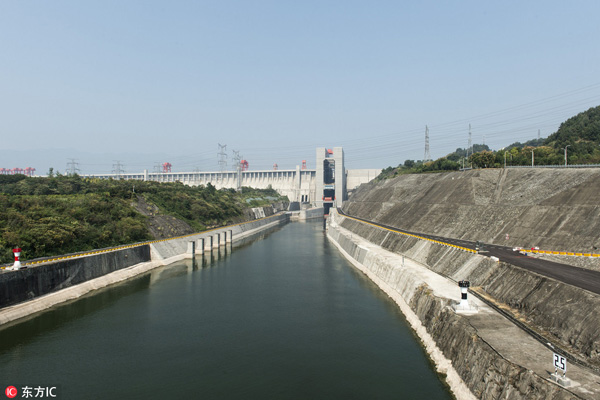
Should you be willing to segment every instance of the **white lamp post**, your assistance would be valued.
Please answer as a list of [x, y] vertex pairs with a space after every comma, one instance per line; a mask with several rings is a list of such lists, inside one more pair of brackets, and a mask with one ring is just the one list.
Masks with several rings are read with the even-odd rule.
[[565, 162], [565, 166], [567, 166], [567, 148], [571, 145], [567, 145], [564, 149], [564, 156]]

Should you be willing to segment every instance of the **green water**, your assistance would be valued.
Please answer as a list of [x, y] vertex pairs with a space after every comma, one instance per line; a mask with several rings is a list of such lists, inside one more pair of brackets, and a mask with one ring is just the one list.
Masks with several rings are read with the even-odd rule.
[[351, 266], [325, 238], [321, 223], [292, 223], [259, 238], [215, 255], [170, 265], [41, 314], [24, 322], [0, 330], [0, 390], [12, 384], [20, 390], [24, 387], [57, 387], [58, 398], [67, 399], [364, 399], [451, 399], [394, 303], [365, 277]]

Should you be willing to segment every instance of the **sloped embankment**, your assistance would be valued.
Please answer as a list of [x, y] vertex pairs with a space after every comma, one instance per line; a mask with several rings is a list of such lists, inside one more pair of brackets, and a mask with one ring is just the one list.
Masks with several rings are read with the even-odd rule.
[[345, 219], [339, 224], [344, 228], [385, 249], [395, 253], [401, 254], [426, 266], [433, 271], [456, 281], [469, 280], [475, 290], [481, 289], [499, 304], [503, 304], [516, 317], [532, 329], [545, 336], [551, 341], [589, 363], [600, 367], [600, 333], [597, 328], [600, 324], [600, 296], [586, 291], [524, 270], [506, 263], [496, 263], [487, 257], [476, 255], [411, 237], [396, 234], [350, 219]]
[[[488, 170], [426, 175], [408, 175], [382, 182], [362, 186], [344, 207], [346, 213], [413, 231], [511, 245], [536, 244], [543, 248], [588, 251], [600, 246], [600, 202], [597, 195], [600, 191], [600, 169], [586, 170]], [[345, 220], [342, 226], [391, 251], [404, 254], [426, 265], [435, 272], [456, 280], [467, 279], [533, 329], [591, 364], [600, 365], [600, 296], [524, 270], [506, 263], [497, 264], [488, 259], [481, 261], [469, 254], [454, 251], [449, 248], [388, 233], [351, 220]]]
[[403, 175], [393, 179], [362, 185], [344, 205], [344, 211], [350, 215], [362, 217], [412, 231], [505, 245], [529, 247], [536, 245], [548, 250], [567, 250], [577, 252], [600, 252], [600, 169], [490, 169], [436, 174]]
[[[545, 360], [550, 358], [551, 353], [500, 316], [485, 308], [478, 314], [471, 316], [458, 315], [449, 306], [457, 302], [458, 288], [445, 279], [430, 271], [426, 272], [422, 264], [402, 258], [389, 253], [376, 245], [381, 242], [391, 244], [390, 237], [394, 235], [373, 226], [342, 218], [334, 218], [330, 215], [327, 234], [330, 239], [357, 268], [362, 271], [397, 303], [434, 361], [439, 372], [448, 376], [446, 380], [458, 399], [548, 399], [593, 398], [599, 393], [590, 389], [589, 383], [594, 377], [571, 368], [571, 376], [584, 384], [574, 392], [569, 392], [546, 380], [548, 375]], [[493, 267], [484, 256], [468, 254], [471, 260], [463, 269]], [[413, 247], [407, 255], [410, 259], [416, 252], [421, 254], [429, 252], [413, 238], [406, 238], [405, 244]], [[460, 250], [446, 248], [443, 264], [448, 266]], [[534, 362], [524, 362], [521, 351], [526, 347], [526, 358], [534, 356]], [[495, 331], [503, 332], [499, 337]], [[434, 246], [428, 242], [425, 246]], [[357, 223], [364, 229], [359, 229]]]

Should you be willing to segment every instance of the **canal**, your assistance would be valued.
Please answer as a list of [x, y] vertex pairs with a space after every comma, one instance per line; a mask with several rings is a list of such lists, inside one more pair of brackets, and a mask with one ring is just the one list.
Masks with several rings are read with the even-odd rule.
[[118, 285], [94, 293], [0, 330], [0, 381], [2, 394], [7, 386], [15, 386], [22, 396], [23, 388], [55, 388], [59, 399], [92, 399], [111, 398], [134, 399], [261, 399], [265, 398], [298, 399], [450, 399], [451, 395], [440, 380], [396, 305], [362, 274], [354, 269], [325, 238], [321, 223], [292, 223], [213, 255], [165, 266]]

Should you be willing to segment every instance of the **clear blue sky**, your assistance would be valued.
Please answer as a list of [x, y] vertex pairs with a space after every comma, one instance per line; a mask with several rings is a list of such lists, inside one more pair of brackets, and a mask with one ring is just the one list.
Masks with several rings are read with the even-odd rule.
[[467, 145], [469, 122], [472, 126], [473, 141], [498, 149], [516, 141], [524, 141], [553, 133], [563, 120], [600, 103], [600, 2], [596, 1], [266, 1], [60, 1], [32, 1], [0, 0], [0, 167], [35, 167], [40, 175], [51, 167], [64, 172], [69, 157], [77, 160], [82, 173], [110, 172], [116, 159], [130, 172], [138, 172], [168, 160], [176, 171], [217, 170], [218, 143], [226, 144], [231, 169], [231, 150], [237, 150], [249, 161], [251, 169], [269, 169], [276, 162], [280, 168], [293, 168], [304, 159], [314, 168], [315, 147], [344, 146], [348, 168], [381, 168], [424, 156], [425, 125], [429, 126], [431, 156], [435, 159]]

